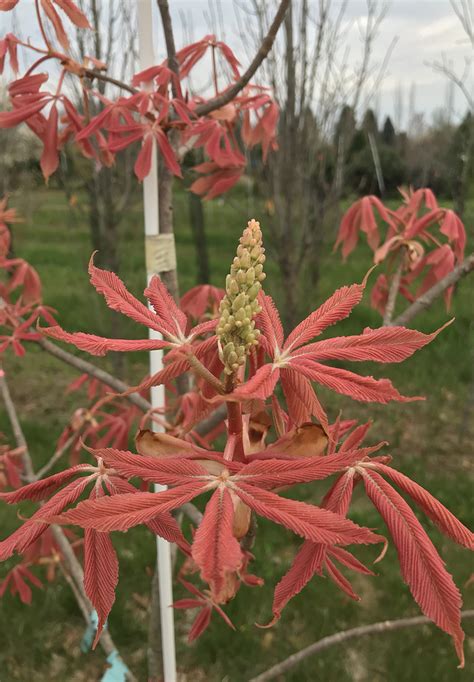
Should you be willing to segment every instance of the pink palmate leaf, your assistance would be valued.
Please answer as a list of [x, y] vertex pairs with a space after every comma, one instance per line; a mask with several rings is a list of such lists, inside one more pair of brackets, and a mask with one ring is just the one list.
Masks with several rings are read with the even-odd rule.
[[0, 499], [10, 504], [14, 504], [24, 500], [37, 501], [43, 500], [62, 485], [68, 482], [79, 473], [93, 470], [92, 466], [85, 464], [80, 464], [48, 477], [28, 484], [12, 492], [4, 492], [0, 493]]
[[312, 313], [295, 328], [288, 337], [284, 345], [285, 350], [299, 347], [320, 334], [328, 327], [349, 316], [354, 307], [361, 301], [365, 286], [365, 281], [361, 284], [356, 284], [349, 286], [344, 286], [340, 288], [315, 311]]
[[42, 588], [42, 583], [29, 569], [25, 564], [19, 564], [10, 570], [0, 584], [0, 598], [3, 597], [7, 589], [8, 589], [13, 596], [18, 595], [23, 604], [31, 604], [32, 596], [32, 590], [26, 581], [28, 580], [34, 587]]
[[357, 244], [360, 231], [367, 235], [367, 241], [370, 247], [373, 251], [377, 248], [380, 238], [376, 219], [374, 214], [376, 209], [384, 222], [393, 229], [393, 224], [392, 217], [383, 204], [376, 196], [371, 195], [362, 198], [353, 204], [344, 215], [341, 223], [336, 243], [334, 249], [336, 250], [342, 243], [342, 253], [344, 260], [353, 251]]
[[243, 502], [260, 515], [288, 528], [297, 534], [311, 540], [325, 544], [340, 544], [344, 545], [355, 543], [369, 544], [383, 542], [383, 538], [345, 518], [326, 509], [320, 508], [301, 502], [284, 498], [272, 492], [245, 483], [240, 482], [232, 488]]
[[379, 472], [386, 475], [414, 501], [435, 524], [443, 533], [459, 544], [469, 549], [474, 550], [474, 534], [459, 521], [449, 510], [424, 488], [400, 472], [382, 463], [377, 463], [376, 467]]
[[86, 500], [79, 503], [77, 507], [53, 518], [53, 523], [74, 524], [86, 528], [91, 528], [105, 532], [116, 530], [124, 531], [134, 526], [150, 521], [158, 515], [172, 510], [191, 500], [205, 490], [205, 486], [202, 481], [183, 484], [176, 489], [171, 489], [157, 493], [148, 493], [144, 492], [133, 494], [132, 493], [103, 498], [96, 500]]
[[115, 599], [115, 589], [118, 582], [118, 575], [119, 569], [117, 557], [110, 538], [108, 534], [91, 529], [85, 529], [84, 534], [84, 587], [87, 595], [96, 610], [98, 617], [98, 624], [93, 646], [95, 647], [100, 638], [102, 631]]
[[78, 499], [90, 481], [89, 477], [85, 477], [70, 483], [57, 493], [40, 508], [15, 531], [6, 539], [0, 542], [0, 560], [4, 560], [10, 557], [15, 551], [20, 554], [24, 552], [49, 526], [53, 522], [51, 519], [62, 511], [65, 507], [74, 502]]
[[163, 333], [168, 331], [167, 325], [161, 320], [159, 316], [154, 314], [128, 291], [122, 281], [112, 272], [102, 270], [93, 265], [92, 258], [89, 265], [89, 270], [91, 282], [98, 292], [102, 294], [106, 300], [108, 306], [114, 310], [122, 313], [137, 322]]
[[92, 334], [80, 332], [72, 333], [66, 332], [59, 326], [45, 328], [39, 327], [40, 331], [45, 335], [60, 341], [67, 342], [92, 355], [99, 356], [105, 356], [109, 351], [124, 352], [129, 352], [143, 350], [154, 350], [168, 347], [169, 343], [156, 339], [131, 340], [121, 339], [110, 339]]
[[[321, 575], [323, 570], [328, 551], [339, 549], [322, 543], [306, 540], [296, 555], [290, 568], [277, 585], [275, 589], [272, 608], [273, 618], [269, 625], [273, 625], [281, 616], [281, 612], [288, 602], [301, 591], [316, 574]], [[327, 493], [321, 506], [344, 516], [348, 510], [353, 490], [353, 475], [350, 471], [340, 476]], [[347, 554], [355, 566], [364, 566], [347, 552], [344, 558], [348, 563]], [[337, 559], [341, 562], [341, 554]]]
[[402, 402], [407, 402], [425, 399], [418, 396], [408, 397], [402, 396], [388, 379], [375, 379], [370, 376], [361, 376], [347, 370], [328, 366], [313, 361], [296, 358], [292, 361], [291, 366], [308, 378], [339, 393], [349, 396], [357, 401], [386, 403], [394, 400]]
[[206, 507], [204, 516], [195, 534], [192, 549], [192, 557], [201, 570], [201, 576], [211, 587], [213, 598], [219, 602], [225, 594], [226, 588], [226, 574], [235, 573], [241, 566], [243, 557], [239, 542], [233, 535], [234, 506], [232, 501], [230, 492], [222, 486], [214, 492]]
[[398, 363], [412, 356], [415, 352], [431, 342], [441, 331], [451, 324], [452, 320], [431, 334], [425, 334], [418, 331], [402, 327], [384, 327], [377, 329], [365, 329], [362, 334], [353, 336], [335, 337], [314, 343], [295, 351], [294, 357], [312, 356], [320, 360], [337, 359], [355, 361], [369, 361]]
[[235, 630], [235, 627], [227, 615], [220, 606], [213, 601], [211, 597], [197, 589], [193, 584], [185, 580], [181, 576], [180, 582], [194, 597], [179, 600], [173, 603], [173, 607], [179, 609], [192, 609], [199, 608], [200, 610], [192, 626], [188, 636], [188, 641], [191, 642], [198, 638], [207, 628], [210, 623], [213, 611], [217, 612], [229, 627]]
[[408, 504], [377, 472], [364, 468], [363, 479], [368, 495], [384, 519], [396, 546], [403, 578], [409, 586], [414, 598], [425, 615], [442, 629], [452, 636], [460, 662], [460, 667], [464, 665], [463, 643], [464, 637], [460, 621], [461, 596], [437, 551]]
[[173, 334], [180, 334], [185, 332], [187, 323], [186, 315], [179, 309], [170, 293], [159, 277], [155, 275], [152, 278], [147, 288], [144, 293], [158, 316], [163, 320], [169, 330]]

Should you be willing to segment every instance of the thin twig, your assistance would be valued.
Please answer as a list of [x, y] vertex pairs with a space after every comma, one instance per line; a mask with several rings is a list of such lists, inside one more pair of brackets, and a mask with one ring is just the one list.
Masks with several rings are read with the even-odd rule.
[[6, 379], [2, 371], [0, 374], [0, 391], [12, 429], [14, 438], [18, 447], [22, 449], [22, 463], [26, 476], [30, 481], [34, 476], [34, 471], [31, 459], [28, 450], [27, 443], [22, 430]]
[[50, 471], [56, 463], [67, 451], [80, 434], [76, 432], [71, 435], [61, 447], [57, 449], [45, 465], [35, 474], [29, 478], [33, 481], [38, 480], [44, 477], [46, 473]]
[[460, 264], [451, 272], [422, 295], [402, 313], [394, 320], [390, 323], [391, 325], [404, 326], [409, 322], [417, 315], [431, 306], [433, 302], [447, 290], [451, 286], [474, 270], [474, 252]]
[[116, 86], [121, 89], [125, 90], [131, 94], [136, 94], [138, 90], [124, 82], [109, 76], [102, 72], [96, 70], [90, 69], [84, 69], [83, 74], [91, 79], [95, 79], [100, 80], [104, 82], [112, 84]]
[[[383, 621], [369, 625], [356, 627], [351, 629], [339, 632], [323, 638], [292, 655], [283, 661], [257, 676], [248, 681], [251, 682], [267, 682], [276, 678], [296, 666], [304, 660], [313, 655], [333, 646], [354, 638], [366, 635], [390, 632], [409, 627], [434, 624], [431, 620], [423, 616]], [[474, 609], [461, 612], [461, 618], [470, 618], [474, 617]]]
[[168, 66], [172, 72], [176, 75], [177, 79], [172, 79], [171, 83], [173, 98], [182, 97], [179, 81], [179, 64], [176, 55], [176, 49], [175, 45], [174, 34], [168, 0], [157, 0], [157, 2], [160, 13], [167, 51]]
[[404, 248], [399, 255], [399, 262], [395, 271], [392, 276], [386, 305], [383, 320], [383, 325], [385, 326], [390, 325], [393, 315], [397, 298], [399, 292], [403, 269], [404, 263]]
[[[41, 338], [35, 341], [45, 351], [82, 372], [97, 379], [111, 388], [118, 393], [125, 393], [130, 387], [125, 383], [104, 370], [85, 360], [66, 351], [45, 338]], [[127, 400], [144, 412], [148, 412], [152, 408], [151, 403], [137, 393], [134, 393], [126, 396]]]
[[199, 526], [202, 520], [203, 516], [202, 512], [192, 503], [184, 503], [180, 508], [185, 515], [197, 526]]
[[[47, 339], [41, 338], [35, 342], [44, 350], [55, 357], [74, 367], [80, 371], [89, 375], [97, 379], [119, 393], [124, 393], [128, 391], [130, 387], [124, 382], [102, 369], [91, 363], [60, 348]], [[210, 416], [201, 422], [193, 429], [201, 436], [207, 435], [223, 418], [225, 408], [221, 406], [214, 411]], [[126, 396], [126, 399], [145, 413], [153, 409], [151, 403], [137, 393], [133, 393]]]
[[222, 94], [196, 107], [194, 112], [199, 116], [204, 116], [217, 109], [221, 108], [235, 98], [239, 93], [250, 81], [259, 67], [266, 58], [272, 47], [287, 10], [290, 4], [290, 0], [281, 0], [280, 4], [267, 34], [263, 39], [259, 48], [254, 58], [244, 74]]
[[216, 409], [207, 417], [198, 423], [192, 430], [194, 432], [201, 436], [205, 436], [209, 433], [225, 419], [227, 412], [226, 404], [222, 404]]

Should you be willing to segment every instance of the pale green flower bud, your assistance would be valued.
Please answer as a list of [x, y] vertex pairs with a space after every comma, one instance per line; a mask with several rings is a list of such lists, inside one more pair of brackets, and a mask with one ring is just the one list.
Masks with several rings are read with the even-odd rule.
[[246, 313], [246, 309], [247, 306], [243, 307], [236, 311], [235, 318], [237, 322], [241, 322], [242, 324], [247, 318]]
[[250, 286], [254, 283], [255, 279], [255, 270], [252, 266], [247, 270], [246, 277], [246, 283]]
[[247, 293], [248, 297], [250, 301], [254, 301], [258, 295], [259, 291], [261, 288], [261, 286], [259, 282], [255, 282], [250, 288]]
[[232, 352], [225, 356], [226, 364], [232, 365], [238, 361], [238, 357], [236, 353], [234, 352]]
[[219, 355], [223, 363], [226, 374], [230, 375], [245, 363], [245, 359], [252, 347], [258, 344], [259, 331], [255, 329], [254, 317], [261, 309], [256, 298], [261, 288], [261, 283], [265, 277], [263, 266], [265, 259], [262, 243], [262, 233], [258, 222], [251, 220], [243, 232], [230, 269], [230, 273], [226, 278], [226, 295], [220, 305], [220, 317], [216, 331], [219, 341]]
[[241, 257], [240, 258], [240, 266], [243, 270], [247, 270], [250, 267], [251, 263], [251, 255], [247, 249], [245, 249]]
[[234, 300], [232, 304], [232, 308], [233, 312], [237, 312], [240, 308], [245, 307], [245, 306], [247, 299], [247, 294], [243, 293], [239, 293]]

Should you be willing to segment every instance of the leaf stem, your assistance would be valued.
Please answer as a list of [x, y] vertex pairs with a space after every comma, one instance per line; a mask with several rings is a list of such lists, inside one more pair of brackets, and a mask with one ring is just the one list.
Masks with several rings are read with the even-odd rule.
[[44, 27], [39, 7], [39, 3], [38, 0], [35, 0], [35, 8], [39, 26], [40, 28], [43, 39], [49, 51], [53, 50], [52, 49], [51, 45], [47, 37]]
[[203, 378], [211, 385], [221, 394], [225, 392], [225, 388], [221, 381], [204, 366], [200, 361], [193, 353], [189, 353], [187, 356], [188, 361], [192, 368], [197, 374]]

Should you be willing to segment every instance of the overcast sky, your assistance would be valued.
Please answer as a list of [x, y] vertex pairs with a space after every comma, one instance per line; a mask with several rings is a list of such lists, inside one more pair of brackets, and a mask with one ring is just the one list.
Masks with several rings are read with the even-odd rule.
[[[402, 127], [406, 126], [409, 110], [410, 89], [416, 112], [423, 112], [427, 120], [431, 119], [436, 110], [445, 107], [448, 100], [446, 78], [435, 72], [429, 63], [441, 59], [443, 55], [458, 74], [462, 74], [467, 60], [473, 57], [472, 48], [448, 0], [390, 0], [386, 17], [381, 25], [378, 39], [374, 47], [374, 61], [379, 63], [383, 60], [387, 47], [395, 36], [399, 38], [390, 60], [388, 69], [375, 104], [380, 116], [388, 114], [397, 120], [396, 105], [397, 91], [402, 93], [403, 110]], [[182, 15], [186, 16], [192, 27], [193, 36], [196, 40], [209, 31], [209, 0], [169, 0], [179, 42], [182, 37]], [[347, 29], [347, 42], [355, 64], [360, 54], [360, 29], [364, 24], [367, 15], [366, 0], [348, 0], [345, 18]], [[235, 51], [244, 66], [248, 63], [252, 50], [251, 46], [245, 47], [238, 34], [233, 0], [220, 0], [226, 40]], [[33, 0], [20, 0], [14, 21], [20, 26], [23, 37], [29, 36], [36, 41]], [[458, 119], [466, 112], [466, 103], [462, 96], [456, 92], [454, 96], [453, 118]], [[11, 29], [12, 13], [0, 14], [0, 35]], [[471, 66], [467, 81], [468, 88], [474, 93], [474, 74]], [[334, 12], [339, 8], [341, 0], [333, 0]], [[308, 0], [315, 11], [318, 5], [317, 0]], [[159, 56], [163, 55], [163, 44], [157, 44]], [[238, 0], [237, 5], [244, 6], [247, 0]], [[135, 0], [121, 0], [128, 3]]]

